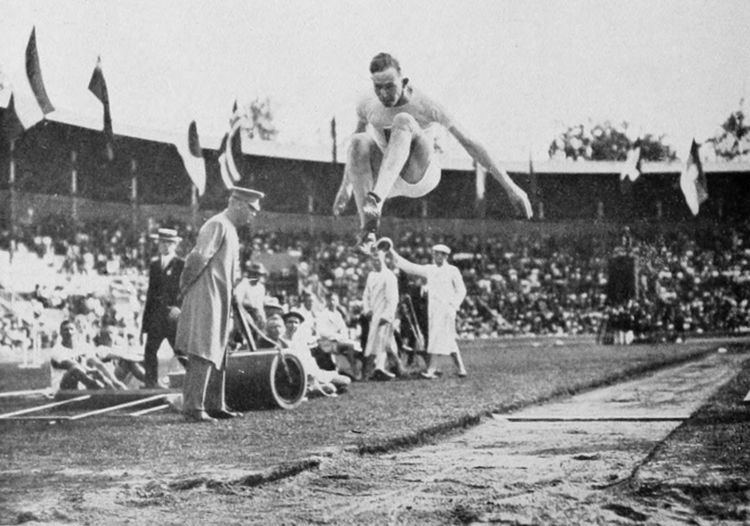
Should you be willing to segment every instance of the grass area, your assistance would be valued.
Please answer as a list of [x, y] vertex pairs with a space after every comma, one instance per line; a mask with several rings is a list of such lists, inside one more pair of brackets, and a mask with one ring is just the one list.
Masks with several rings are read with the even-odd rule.
[[[716, 342], [691, 342], [684, 344], [617, 346], [603, 346], [585, 342], [567, 342], [560, 347], [549, 340], [531, 341], [495, 340], [470, 342], [462, 346], [470, 377], [459, 380], [448, 363], [442, 365], [446, 375], [437, 380], [399, 380], [386, 383], [376, 382], [354, 383], [348, 394], [335, 398], [314, 399], [291, 411], [271, 410], [250, 412], [242, 419], [205, 425], [186, 424], [179, 415], [171, 413], [156, 414], [135, 419], [111, 416], [56, 424], [21, 422], [0, 422], [0, 463], [7, 471], [56, 471], [62, 468], [109, 469], [142, 469], [155, 473], [194, 473], [205, 467], [218, 468], [225, 466], [249, 471], [263, 469], [343, 446], [365, 452], [377, 452], [396, 446], [431, 440], [435, 435], [459, 425], [472, 425], [481, 415], [494, 411], [505, 411], [552, 397], [606, 384], [715, 350]], [[10, 381], [13, 372], [6, 368], [0, 371], [0, 387], [15, 389], [29, 388]]]

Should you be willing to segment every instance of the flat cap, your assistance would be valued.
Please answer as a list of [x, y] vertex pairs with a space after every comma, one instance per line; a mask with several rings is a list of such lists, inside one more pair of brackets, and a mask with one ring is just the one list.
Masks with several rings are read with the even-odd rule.
[[265, 197], [264, 193], [251, 189], [237, 186], [233, 186], [231, 190], [231, 197], [244, 201], [257, 211], [260, 211], [260, 200]]
[[437, 244], [432, 247], [432, 251], [435, 252], [440, 252], [445, 254], [448, 255], [451, 253], [451, 249], [446, 245], [442, 244]]
[[167, 241], [172, 241], [176, 242], [181, 240], [182, 238], [178, 235], [178, 231], [176, 229], [164, 228], [159, 228], [156, 234], [152, 234], [149, 236], [153, 239]]

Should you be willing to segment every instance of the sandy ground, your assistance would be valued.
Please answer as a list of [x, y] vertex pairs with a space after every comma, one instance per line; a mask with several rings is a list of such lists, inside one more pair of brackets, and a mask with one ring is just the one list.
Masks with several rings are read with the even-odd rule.
[[[3, 517], [4, 523], [147, 524], [457, 524], [483, 523], [504, 524], [714, 524], [717, 514], [698, 509], [690, 497], [676, 490], [645, 498], [636, 491], [639, 477], [647, 476], [651, 484], [662, 477], [679, 480], [681, 466], [649, 465], [649, 454], [686, 418], [735, 375], [746, 355], [715, 353], [702, 360], [664, 370], [644, 378], [592, 391], [559, 402], [532, 407], [514, 414], [498, 415], [463, 433], [453, 435], [434, 444], [392, 454], [365, 456], [335, 450], [311, 461], [313, 468], [280, 480], [258, 485], [239, 471], [227, 470], [197, 474], [185, 479], [155, 479], [135, 472], [59, 473], [70, 482], [64, 495], [29, 490], [26, 497], [13, 503], [14, 517]], [[740, 520], [725, 520], [720, 524], [741, 524]], [[720, 465], [711, 476], [721, 479]], [[670, 480], [660, 480], [667, 488]]]

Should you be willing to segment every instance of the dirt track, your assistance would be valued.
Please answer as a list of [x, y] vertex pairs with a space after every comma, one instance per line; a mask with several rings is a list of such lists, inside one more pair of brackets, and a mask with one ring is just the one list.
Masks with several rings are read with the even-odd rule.
[[[351, 453], [325, 455], [312, 464], [319, 467], [292, 477], [254, 487], [236, 483], [242, 474], [225, 471], [201, 474], [202, 478], [143, 482], [137, 474], [101, 474], [101, 484], [94, 490], [91, 484], [71, 485], [66, 495], [37, 494], [33, 500], [15, 503], [14, 510], [25, 510], [14, 519], [38, 522], [172, 524], [225, 523], [320, 523], [351, 524], [414, 523], [601, 524], [695, 524], [701, 522], [687, 497], [674, 492], [659, 499], [636, 499], [630, 490], [647, 455], [686, 417], [702, 404], [721, 385], [732, 379], [745, 355], [713, 354], [705, 359], [668, 369], [639, 380], [589, 392], [557, 403], [533, 407], [511, 415], [497, 416], [462, 434], [456, 434], [436, 444], [394, 454], [362, 457]], [[659, 468], [649, 469], [649, 479], [658, 478]]]

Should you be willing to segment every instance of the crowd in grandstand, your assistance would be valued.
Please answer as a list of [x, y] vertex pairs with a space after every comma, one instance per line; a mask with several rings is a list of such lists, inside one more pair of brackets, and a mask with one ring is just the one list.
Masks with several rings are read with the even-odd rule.
[[[750, 222], [713, 231], [685, 227], [666, 230], [657, 225], [635, 226], [632, 250], [640, 263], [639, 298], [620, 305], [609, 305], [605, 294], [608, 259], [621, 241], [614, 235], [512, 233], [482, 237], [471, 235], [456, 237], [438, 233], [406, 232], [393, 240], [398, 253], [415, 262], [427, 262], [432, 244], [445, 243], [453, 248], [453, 263], [461, 269], [469, 293], [458, 315], [458, 335], [463, 338], [485, 338], [507, 334], [564, 335], [597, 333], [607, 318], [610, 328], [632, 332], [636, 338], [677, 338], [689, 333], [734, 332], [750, 329]], [[27, 249], [57, 268], [58, 283], [39, 285], [30, 298], [41, 309], [63, 309], [92, 340], [102, 326], [115, 326], [121, 339], [138, 337], [139, 318], [145, 295], [147, 265], [156, 248], [147, 235], [159, 226], [151, 221], [146, 231], [135, 231], [129, 223], [75, 222], [68, 218], [50, 217], [33, 225], [19, 225], [13, 235], [3, 234], [3, 248]], [[244, 259], [250, 260], [262, 254], [289, 254], [295, 256], [296, 268], [271, 272], [267, 287], [285, 312], [300, 305], [300, 293], [308, 290], [322, 299], [326, 291], [337, 292], [348, 322], [354, 326], [368, 269], [367, 258], [351, 249], [352, 240], [331, 235], [291, 234], [258, 231], [241, 233]], [[9, 317], [1, 321], [2, 346], [13, 348], [31, 344], [31, 335], [25, 325]], [[73, 275], [108, 276], [106, 289], [72, 292], [65, 288]], [[195, 235], [190, 226], [171, 222], [168, 226], [178, 228], [183, 238], [182, 253], [191, 248]], [[292, 287], [274, 285], [281, 282], [282, 274], [296, 276]], [[55, 326], [42, 335], [42, 346], [53, 341]]]

